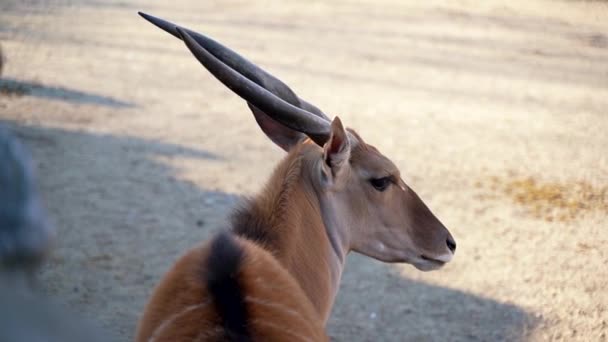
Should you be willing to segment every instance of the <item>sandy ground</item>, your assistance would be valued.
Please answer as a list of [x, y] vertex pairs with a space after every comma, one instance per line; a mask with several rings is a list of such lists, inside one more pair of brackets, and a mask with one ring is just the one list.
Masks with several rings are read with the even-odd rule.
[[608, 339], [608, 230], [608, 5], [604, 2], [485, 1], [427, 2], [377, 1], [350, 2], [218, 1], [29, 1], [7, 0], [0, 3], [0, 42], [7, 58], [0, 86], [0, 116], [33, 151], [46, 204], [59, 233], [54, 253], [41, 275], [44, 291], [69, 305], [74, 311], [97, 322], [119, 341], [131, 340], [138, 316], [154, 284], [180, 254], [224, 225], [224, 218], [241, 195], [255, 194], [283, 153], [260, 132], [243, 102], [206, 73], [179, 42], [140, 19], [135, 11], [143, 10], [207, 33], [246, 55], [290, 84], [298, 93], [332, 115], [337, 115], [400, 165], [410, 183], [451, 230], [459, 243], [455, 261], [438, 272], [422, 273], [407, 265], [389, 265], [351, 254], [328, 330], [335, 341], [472, 341], [531, 340], [601, 341]]

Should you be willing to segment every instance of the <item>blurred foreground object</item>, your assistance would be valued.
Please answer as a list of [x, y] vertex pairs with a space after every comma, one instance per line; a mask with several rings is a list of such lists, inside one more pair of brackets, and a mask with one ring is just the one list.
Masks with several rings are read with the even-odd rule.
[[2, 49], [2, 47], [0, 44], [0, 77], [2, 74], [3, 66], [5, 61], [4, 56]]
[[35, 185], [31, 161], [28, 153], [12, 133], [0, 125], [0, 341], [5, 342], [66, 341], [90, 341], [103, 340], [97, 332], [93, 334], [93, 329], [85, 325], [80, 319], [76, 320], [58, 305], [34, 291], [34, 273], [42, 263], [49, 250], [54, 231], [48, 222], [42, 209]]
[[53, 230], [46, 219], [41, 206], [39, 196], [35, 188], [33, 172], [30, 158], [26, 150], [6, 128], [0, 127], [0, 271], [14, 273], [28, 273], [32, 271], [41, 263], [49, 249]]

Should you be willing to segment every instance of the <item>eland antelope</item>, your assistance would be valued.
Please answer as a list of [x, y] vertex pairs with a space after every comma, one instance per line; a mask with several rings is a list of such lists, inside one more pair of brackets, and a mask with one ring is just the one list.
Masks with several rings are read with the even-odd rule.
[[456, 247], [453, 237], [419, 197], [402, 179], [396, 165], [351, 129], [346, 130], [338, 116], [331, 121], [321, 110], [300, 98], [284, 83], [236, 53], [208, 37], [147, 14], [139, 13], [145, 19], [183, 41], [195, 58], [217, 79], [246, 101], [262, 131], [288, 154], [277, 167], [262, 191], [235, 211], [229, 229], [186, 253], [166, 274], [154, 291], [138, 326], [136, 341], [260, 340], [265, 341], [326, 341], [325, 327], [336, 296], [347, 253], [351, 250], [385, 262], [408, 263], [423, 271], [438, 269], [453, 258]]

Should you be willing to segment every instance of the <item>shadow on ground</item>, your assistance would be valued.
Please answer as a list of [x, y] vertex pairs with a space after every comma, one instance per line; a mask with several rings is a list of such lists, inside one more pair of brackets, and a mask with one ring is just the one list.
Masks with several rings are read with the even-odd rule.
[[507, 304], [454, 289], [440, 287], [405, 278], [395, 268], [360, 255], [351, 254], [342, 280], [340, 292], [329, 325], [329, 330], [333, 340], [375, 341], [379, 330], [383, 336], [389, 336], [391, 341], [524, 341], [539, 322], [534, 315], [514, 305]]
[[126, 136], [106, 135], [36, 126], [28, 126], [13, 122], [0, 121], [13, 131], [32, 152], [40, 190], [51, 219], [59, 232], [55, 249], [40, 275], [44, 293], [65, 303], [77, 313], [97, 322], [117, 340], [123, 341], [131, 339], [139, 314], [154, 285], [178, 256], [220, 227], [221, 219], [238, 200], [238, 196], [218, 191], [201, 189], [195, 184], [179, 179], [170, 163], [177, 159], [188, 159], [201, 163], [203, 170], [205, 163], [222, 163], [222, 158], [209, 152], [157, 141]]
[[[97, 322], [117, 340], [131, 340], [140, 311], [155, 283], [179, 255], [216, 230], [225, 227], [223, 219], [238, 200], [238, 196], [222, 192], [202, 189], [198, 185], [176, 178], [176, 171], [166, 161], [172, 158], [190, 158], [199, 161], [203, 170], [206, 163], [222, 162], [221, 158], [208, 152], [137, 137], [102, 135], [36, 126], [25, 126], [9, 121], [9, 126], [33, 152], [42, 193], [59, 232], [57, 247], [41, 276], [46, 294], [65, 302], [77, 312]], [[533, 318], [520, 308], [456, 290], [429, 285], [403, 278], [391, 267], [351, 254], [329, 330], [334, 340], [374, 341], [380, 329], [386, 341], [467, 340], [522, 340], [534, 325]]]
[[0, 81], [0, 94], [7, 96], [30, 96], [55, 100], [63, 101], [76, 104], [91, 104], [116, 108], [128, 108], [135, 107], [135, 104], [110, 97], [61, 87], [43, 85], [39, 83], [8, 78], [2, 78]]

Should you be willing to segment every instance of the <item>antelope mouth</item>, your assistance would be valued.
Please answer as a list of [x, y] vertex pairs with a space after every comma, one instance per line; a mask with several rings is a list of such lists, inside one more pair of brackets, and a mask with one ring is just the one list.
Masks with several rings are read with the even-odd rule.
[[442, 267], [451, 260], [451, 255], [442, 255], [438, 257], [431, 257], [424, 255], [419, 255], [419, 261], [413, 264], [416, 268], [422, 271], [427, 271], [436, 270]]

